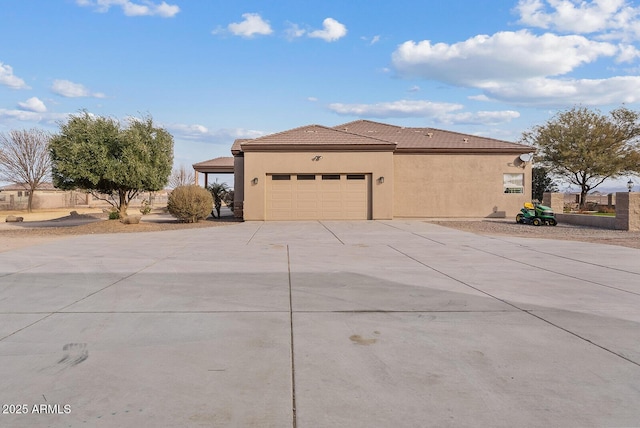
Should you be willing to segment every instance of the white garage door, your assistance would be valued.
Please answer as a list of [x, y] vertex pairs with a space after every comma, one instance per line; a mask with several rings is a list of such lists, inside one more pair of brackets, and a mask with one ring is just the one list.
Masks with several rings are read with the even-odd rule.
[[268, 220], [301, 220], [330, 219], [367, 220], [371, 218], [370, 199], [371, 174], [273, 174], [267, 176], [266, 197], [266, 216]]

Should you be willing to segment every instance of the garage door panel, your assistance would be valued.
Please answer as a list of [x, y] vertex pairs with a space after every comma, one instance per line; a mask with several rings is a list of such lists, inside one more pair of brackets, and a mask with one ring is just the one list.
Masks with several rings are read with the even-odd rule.
[[298, 210], [316, 210], [319, 208], [319, 204], [317, 200], [297, 200], [295, 205]]
[[[355, 219], [370, 219], [370, 196], [371, 174], [348, 175], [344, 174], [306, 174], [302, 176], [280, 174], [272, 176], [267, 176], [266, 199], [267, 220], [274, 220]], [[282, 177], [291, 177], [284, 181]]]
[[339, 192], [323, 192], [319, 195], [319, 199], [324, 203], [340, 203], [343, 199], [343, 194]]
[[341, 200], [324, 200], [323, 199], [322, 204], [323, 209], [328, 209], [339, 210], [341, 209], [343, 204]]
[[283, 192], [277, 191], [279, 192], [272, 192], [272, 196], [271, 199], [276, 200], [285, 200], [290, 201], [291, 199], [291, 192]]
[[295, 218], [298, 220], [316, 220], [317, 218], [317, 210], [312, 210], [314, 211], [298, 211]]
[[291, 210], [292, 206], [292, 204], [290, 200], [284, 200], [280, 201], [272, 201], [271, 205], [272, 209], [276, 209], [281, 210], [285, 209], [287, 210]]
[[309, 201], [313, 200], [313, 201], [317, 200], [318, 193], [316, 192], [299, 192], [296, 199], [299, 200], [305, 201]]

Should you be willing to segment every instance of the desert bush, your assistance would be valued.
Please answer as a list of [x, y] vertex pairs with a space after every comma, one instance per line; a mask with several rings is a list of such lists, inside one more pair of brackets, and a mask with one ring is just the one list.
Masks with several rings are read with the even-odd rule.
[[234, 212], [234, 190], [230, 190], [228, 191], [227, 191], [223, 199], [223, 201], [232, 212]]
[[177, 218], [181, 222], [194, 223], [207, 217], [211, 211], [213, 206], [213, 198], [210, 192], [203, 188], [197, 185], [189, 185], [187, 186], [179, 186], [172, 191], [168, 198], [167, 208], [170, 214]]
[[115, 210], [111, 210], [108, 214], [108, 219], [111, 220], [116, 220], [120, 218], [120, 214], [119, 211]]
[[598, 205], [597, 208], [598, 213], [602, 213], [609, 214], [615, 213], [615, 207], [603, 205]]
[[140, 207], [140, 211], [142, 215], [146, 215], [150, 213], [152, 209], [150, 204], [149, 200], [145, 199], [146, 200], [143, 200]]

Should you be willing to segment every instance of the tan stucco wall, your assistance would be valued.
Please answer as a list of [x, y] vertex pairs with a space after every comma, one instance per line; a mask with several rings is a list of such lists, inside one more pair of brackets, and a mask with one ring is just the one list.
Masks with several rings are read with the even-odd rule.
[[[501, 216], [514, 217], [526, 201], [531, 200], [531, 165], [527, 164], [524, 168], [516, 165], [518, 155], [475, 154], [469, 155], [441, 154], [396, 154], [394, 156], [395, 177], [394, 182], [394, 217], [497, 217]], [[503, 177], [504, 173], [524, 173], [524, 194], [505, 194], [503, 188]]]
[[615, 228], [621, 230], [640, 231], [640, 193], [634, 192], [620, 192], [616, 194], [616, 211]]
[[[311, 152], [284, 153], [280, 152], [244, 152], [244, 202], [243, 211], [245, 220], [265, 220], [266, 210], [266, 180], [267, 174], [328, 174], [332, 173], [371, 174], [372, 178], [371, 201], [372, 205], [371, 209], [372, 219], [391, 219], [394, 184], [393, 171], [393, 152], [330, 152], [315, 151]], [[258, 178], [258, 183], [254, 185], [251, 182], [253, 178]], [[378, 177], [384, 177], [384, 183], [378, 183]], [[316, 156], [322, 156], [320, 160], [316, 161], [312, 160]]]
[[243, 218], [244, 214], [244, 204], [243, 206], [244, 198], [244, 157], [240, 156], [235, 156], [234, 159], [234, 217], [239, 218]]

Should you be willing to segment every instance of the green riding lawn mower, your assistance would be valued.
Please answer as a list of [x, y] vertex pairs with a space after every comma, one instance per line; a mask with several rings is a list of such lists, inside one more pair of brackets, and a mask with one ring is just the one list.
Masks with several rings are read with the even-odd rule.
[[549, 207], [543, 205], [526, 202], [520, 213], [517, 214], [516, 218], [516, 222], [520, 224], [531, 224], [535, 226], [545, 225], [556, 226], [557, 222], [553, 210]]

